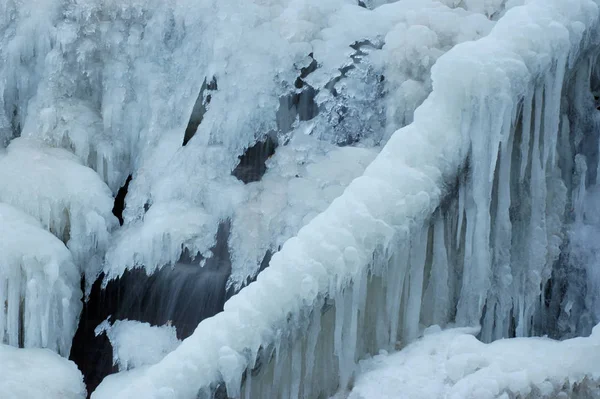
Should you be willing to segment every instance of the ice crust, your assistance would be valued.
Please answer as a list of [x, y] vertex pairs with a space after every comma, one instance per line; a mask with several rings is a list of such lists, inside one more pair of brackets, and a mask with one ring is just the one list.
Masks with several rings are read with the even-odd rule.
[[[563, 180], [559, 163], [575, 155], [567, 150], [557, 155], [556, 146], [560, 140], [569, 144], [571, 123], [562, 102], [565, 86], [574, 85], [589, 91], [590, 79], [576, 80], [588, 71], [595, 54], [589, 51], [598, 43], [598, 4], [594, 1], [533, 0], [505, 11], [489, 34], [479, 40], [458, 45], [437, 59], [431, 70], [432, 92], [414, 113], [413, 123], [395, 132], [372, 163], [324, 211], [313, 218], [273, 256], [269, 267], [252, 283], [226, 303], [224, 312], [203, 321], [189, 338], [157, 364], [133, 373], [107, 377], [93, 398], [124, 398], [142, 393], [147, 398], [191, 398], [210, 394], [223, 381], [230, 397], [312, 397], [348, 386], [358, 358], [368, 353], [405, 344], [419, 337], [420, 324], [442, 324], [455, 318], [459, 325], [477, 325], [484, 315], [481, 336], [484, 342], [514, 334], [518, 337], [532, 335], [544, 320], [536, 320], [536, 309], [544, 303], [542, 289], [560, 252], [562, 214], [572, 182]], [[509, 212], [516, 198], [522, 199], [514, 226]], [[455, 200], [442, 202], [452, 191], [457, 193]], [[185, 166], [179, 161], [172, 164], [178, 169]]]

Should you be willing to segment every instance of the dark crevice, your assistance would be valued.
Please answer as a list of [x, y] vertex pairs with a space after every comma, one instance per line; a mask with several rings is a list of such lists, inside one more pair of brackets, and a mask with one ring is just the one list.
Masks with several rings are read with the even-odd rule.
[[195, 134], [199, 125], [200, 125], [211, 101], [212, 95], [211, 93], [218, 89], [216, 77], [213, 77], [209, 82], [205, 79], [202, 85], [191, 114], [184, 136], [183, 143], [184, 147]]
[[275, 138], [270, 135], [263, 140], [246, 149], [245, 153], [239, 157], [239, 162], [235, 169], [234, 169], [231, 174], [246, 184], [261, 180], [267, 169], [266, 162], [274, 153], [277, 146], [276, 138]]
[[116, 367], [112, 365], [112, 347], [105, 334], [96, 336], [94, 331], [96, 327], [110, 316], [112, 321], [125, 319], [146, 322], [152, 325], [162, 325], [170, 323], [176, 327], [178, 339], [184, 339], [191, 335], [201, 321], [222, 311], [226, 300], [234, 294], [234, 290], [228, 290], [226, 284], [231, 272], [231, 261], [228, 243], [230, 228], [229, 220], [220, 223], [216, 237], [216, 243], [211, 250], [212, 256], [206, 259], [198, 254], [194, 256], [185, 250], [178, 262], [171, 266], [167, 265], [149, 276], [144, 269], [139, 268], [127, 271], [119, 278], [109, 281], [106, 288], [102, 288], [103, 274], [94, 283], [89, 299], [84, 305], [78, 328], [74, 338], [70, 356], [82, 372], [89, 392], [93, 392], [104, 377], [117, 371]]
[[132, 179], [132, 175], [129, 175], [126, 180], [125, 184], [119, 189], [115, 198], [113, 207], [112, 212], [118, 219], [121, 226], [122, 226], [124, 221], [123, 218], [123, 212], [125, 208], [125, 199], [128, 191], [128, 187]]

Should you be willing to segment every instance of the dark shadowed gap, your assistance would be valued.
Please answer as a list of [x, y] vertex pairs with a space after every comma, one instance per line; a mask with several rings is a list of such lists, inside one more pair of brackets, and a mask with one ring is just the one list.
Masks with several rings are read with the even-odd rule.
[[204, 115], [207, 111], [212, 97], [211, 93], [218, 89], [216, 77], [213, 77], [209, 82], [205, 79], [202, 85], [191, 114], [188, 124], [186, 128], [182, 145], [185, 146], [195, 134], [199, 125], [202, 122]]
[[267, 169], [266, 162], [275, 152], [277, 145], [276, 139], [268, 135], [263, 141], [259, 141], [251, 147], [247, 148], [243, 155], [239, 156], [239, 162], [235, 169], [234, 169], [231, 174], [246, 184], [261, 180]]
[[124, 220], [123, 219], [123, 212], [125, 208], [125, 199], [128, 191], [128, 187], [132, 179], [132, 175], [129, 175], [126, 180], [125, 184], [119, 189], [115, 198], [112, 213], [118, 218], [120, 225], [123, 225]]
[[176, 327], [178, 339], [184, 339], [191, 335], [201, 321], [222, 311], [225, 302], [235, 292], [226, 289], [226, 284], [231, 272], [231, 262], [228, 244], [230, 221], [221, 222], [217, 234], [216, 243], [212, 250], [213, 256], [205, 260], [204, 267], [200, 264], [203, 259], [199, 256], [193, 258], [185, 252], [178, 262], [172, 266], [166, 266], [148, 277], [143, 268], [126, 271], [121, 278], [110, 281], [104, 290], [102, 287], [103, 274], [98, 278], [93, 287], [88, 301], [84, 306], [78, 329], [74, 338], [70, 358], [76, 363], [83, 374], [89, 393], [93, 392], [103, 378], [118, 370], [112, 364], [112, 347], [105, 335], [95, 336], [94, 329], [111, 315], [111, 321], [128, 319], [147, 322], [153, 325], [163, 325], [169, 322]]

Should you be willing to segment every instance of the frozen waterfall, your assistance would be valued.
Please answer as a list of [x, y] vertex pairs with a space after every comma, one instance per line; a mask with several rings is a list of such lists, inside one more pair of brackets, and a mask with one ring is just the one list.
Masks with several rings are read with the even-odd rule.
[[[401, 351], [384, 362], [395, 367], [366, 369], [368, 373], [411, 373], [393, 360], [422, 356], [416, 348], [438, 348], [456, 368], [448, 391], [479, 398], [541, 395], [548, 398], [584, 386], [581, 392], [599, 392], [600, 376], [594, 366], [600, 316], [600, 114], [598, 110], [600, 25], [599, 0], [274, 0], [270, 1], [198, 0], [44, 0], [34, 7], [17, 0], [0, 0], [0, 304], [0, 344], [52, 350], [78, 364], [92, 398], [321, 398], [335, 395], [366, 399], [358, 362], [381, 351]], [[565, 371], [528, 365], [531, 379], [519, 375], [520, 362], [495, 363], [504, 342], [511, 351], [530, 345], [533, 354], [551, 349], [591, 356]], [[28, 353], [41, 364], [55, 360], [66, 372], [55, 387], [85, 397], [72, 363], [43, 352], [5, 347], [0, 354], [0, 364], [11, 364], [13, 376]], [[18, 386], [0, 383], [0, 396], [19, 396]], [[480, 374], [495, 380], [483, 391], [475, 389]], [[526, 338], [534, 336], [568, 340], [559, 342]], [[468, 368], [485, 362], [482, 373]]]

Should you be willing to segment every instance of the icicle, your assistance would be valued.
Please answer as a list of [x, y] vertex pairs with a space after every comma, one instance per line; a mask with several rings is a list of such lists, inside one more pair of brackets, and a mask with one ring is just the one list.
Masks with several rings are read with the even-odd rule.
[[535, 113], [532, 149], [531, 176], [530, 182], [531, 212], [529, 231], [529, 254], [524, 272], [526, 277], [517, 296], [522, 298], [521, 307], [518, 312], [519, 316], [515, 334], [519, 337], [529, 334], [529, 319], [530, 313], [533, 309], [534, 301], [541, 282], [541, 273], [546, 263], [547, 239], [545, 222], [546, 196], [547, 192], [545, 170], [540, 149], [541, 144], [543, 99], [543, 88], [539, 88], [536, 92], [535, 99]]
[[252, 399], [252, 378], [251, 367], [246, 368], [246, 376], [244, 384], [244, 395], [245, 399]]
[[340, 376], [340, 381], [343, 373], [344, 363], [343, 333], [344, 325], [345, 308], [344, 298], [346, 294], [346, 289], [338, 295], [335, 301], [335, 315], [334, 338], [334, 353], [338, 359], [338, 368]]
[[460, 249], [462, 234], [463, 223], [465, 211], [465, 198], [466, 184], [462, 176], [459, 181], [458, 194], [458, 221], [456, 233], [456, 249]]
[[439, 212], [433, 227], [434, 231], [433, 246], [433, 261], [431, 271], [431, 279], [430, 284], [432, 288], [430, 294], [433, 298], [432, 318], [433, 324], [443, 325], [447, 324], [448, 318], [447, 310], [451, 307], [448, 282], [448, 260], [445, 239], [445, 224], [441, 212]]
[[274, 350], [275, 352], [275, 360], [274, 369], [273, 384], [273, 388], [276, 392], [280, 390], [282, 386], [283, 361], [284, 357], [283, 351], [282, 344], [283, 337], [277, 337]]
[[[356, 322], [355, 314], [356, 310], [352, 307], [354, 302], [353, 287], [347, 287], [339, 297], [340, 301], [336, 301], [336, 318], [335, 327], [336, 335], [335, 339], [336, 353], [338, 360], [340, 383], [340, 388], [345, 389], [350, 381], [354, 368], [354, 352], [356, 344], [356, 332], [353, 332], [353, 327], [352, 323]], [[349, 320], [347, 316], [348, 312], [352, 313]], [[354, 344], [351, 343], [353, 337], [354, 339]], [[340, 307], [339, 303], [344, 303]]]
[[21, 299], [21, 274], [20, 271], [13, 273], [8, 282], [8, 299], [7, 318], [8, 342], [9, 345], [15, 346], [19, 346], [19, 319]]
[[408, 283], [408, 293], [403, 323], [404, 330], [403, 337], [408, 343], [418, 337], [423, 284], [424, 267], [426, 258], [428, 228], [424, 227], [416, 233], [411, 245], [410, 256], [410, 265]]
[[[484, 342], [489, 342], [493, 339], [502, 337], [492, 331], [494, 327], [502, 329], [502, 321], [497, 319], [495, 315], [510, 311], [510, 288], [512, 283], [511, 260], [512, 230], [512, 224], [510, 218], [512, 153], [514, 142], [514, 134], [511, 129], [508, 139], [501, 146], [500, 162], [498, 168], [498, 178], [496, 216], [494, 228], [494, 235], [493, 249], [494, 253], [493, 266], [495, 286], [493, 295], [494, 299], [488, 296], [487, 312], [486, 317], [487, 321], [484, 325], [481, 332]], [[512, 126], [512, 121], [508, 112], [505, 126]]]
[[313, 377], [315, 366], [315, 352], [319, 336], [321, 332], [321, 313], [319, 308], [313, 310], [311, 321], [309, 328], [306, 348], [305, 381], [303, 390], [304, 394], [303, 397], [308, 398], [312, 397], [313, 381]]
[[583, 223], [584, 215], [584, 202], [586, 194], [586, 185], [585, 183], [588, 169], [586, 159], [584, 155], [578, 154], [575, 158], [575, 173], [579, 178], [576, 190], [574, 194], [574, 203], [575, 221], [578, 223]]
[[[7, 310], [6, 306], [7, 302], [8, 286], [8, 279], [2, 274], [0, 274], [0, 343], [5, 343], [5, 332], [7, 328], [6, 322], [7, 320]], [[4, 265], [0, 265], [0, 270], [4, 269]]]
[[[472, 147], [473, 168], [471, 190], [472, 197], [474, 204], [474, 218], [468, 218], [468, 223], [474, 223], [473, 236], [468, 238], [471, 242], [472, 247], [470, 255], [465, 254], [465, 263], [463, 281], [463, 289], [459, 303], [457, 318], [458, 323], [471, 325], [479, 322], [489, 287], [491, 274], [491, 254], [489, 246], [491, 231], [491, 220], [490, 209], [495, 167], [500, 143], [503, 137], [507, 137], [511, 126], [505, 126], [506, 113], [512, 113], [511, 103], [507, 101], [502, 101], [498, 104], [492, 100], [490, 105], [487, 99], [481, 99], [475, 123], [470, 132]], [[489, 115], [489, 106], [494, 106], [496, 115]], [[489, 136], [480, 132], [490, 130]]]
[[350, 309], [351, 313], [350, 318], [350, 324], [344, 335], [346, 339], [345, 340], [344, 349], [345, 357], [344, 362], [346, 367], [341, 379], [341, 387], [346, 387], [350, 380], [354, 371], [357, 350], [358, 322], [359, 311], [360, 311], [359, 305], [361, 300], [363, 280], [367, 278], [360, 272], [354, 279], [352, 290], [351, 304]]
[[[387, 283], [388, 287], [386, 294], [386, 312], [389, 322], [389, 345], [393, 349], [398, 338], [398, 333], [400, 313], [400, 307], [402, 304], [402, 294], [408, 267], [408, 263], [410, 251], [407, 245], [401, 245], [393, 255], [390, 264], [390, 270]], [[383, 347], [380, 343], [379, 348]]]
[[554, 78], [551, 81], [551, 89], [550, 93], [545, 100], [547, 105], [546, 114], [545, 127], [548, 136], [544, 144], [545, 158], [545, 162], [549, 163], [552, 168], [556, 163], [556, 157], [558, 136], [560, 121], [560, 115], [561, 95], [563, 87], [567, 58], [566, 60], [566, 55], [557, 59], [556, 69], [553, 74], [548, 74], [549, 78]]
[[300, 396], [300, 386], [302, 378], [302, 362], [303, 358], [302, 349], [302, 340], [296, 339], [292, 349], [291, 358], [291, 380], [288, 385], [290, 385], [290, 392], [289, 399], [298, 399]]
[[521, 158], [519, 179], [520, 183], [523, 183], [525, 176], [527, 166], [529, 162], [528, 158], [530, 149], [531, 123], [533, 111], [533, 94], [530, 90], [524, 98], [521, 143], [520, 147], [521, 151]]
[[457, 308], [456, 321], [457, 325], [462, 326], [466, 326], [472, 323], [468, 310], [469, 302], [468, 304], [469, 299], [466, 294], [468, 292], [470, 293], [473, 289], [467, 279], [467, 275], [473, 266], [473, 239], [475, 220], [475, 208], [472, 197], [472, 187], [473, 183], [471, 177], [467, 183], [468, 203], [465, 208], [465, 221], [466, 227], [464, 248], [463, 271], [463, 278], [461, 288], [461, 293], [459, 299]]

